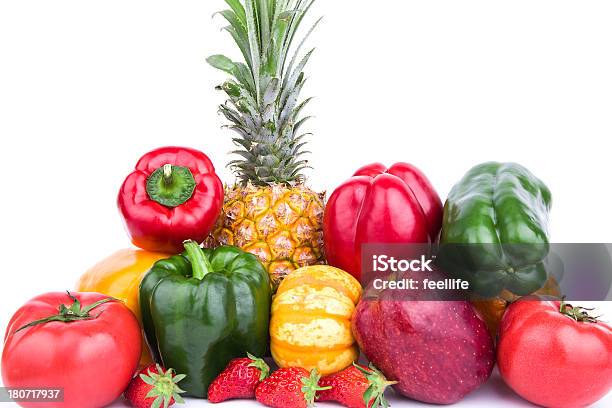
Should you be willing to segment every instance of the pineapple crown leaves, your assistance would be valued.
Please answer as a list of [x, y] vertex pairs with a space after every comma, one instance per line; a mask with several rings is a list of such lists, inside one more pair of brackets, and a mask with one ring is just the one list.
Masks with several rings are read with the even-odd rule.
[[267, 378], [268, 377], [270, 372], [270, 368], [265, 362], [263, 359], [256, 357], [249, 353], [247, 353], [247, 357], [252, 361], [249, 365], [249, 367], [253, 367], [257, 368], [260, 372], [259, 382], [260, 380], [260, 382]]
[[146, 398], [155, 398], [150, 408], [159, 408], [161, 407], [168, 408], [172, 399], [173, 399], [178, 403], [184, 403], [184, 401], [180, 394], [185, 392], [177, 384], [187, 376], [183, 374], [174, 375], [174, 370], [170, 368], [166, 371], [163, 370], [159, 364], [156, 364], [157, 373], [153, 373], [149, 369], [146, 374], [142, 373], [139, 376], [144, 382], [152, 387], [145, 397]]
[[388, 381], [382, 372], [380, 372], [371, 362], [368, 368], [361, 367], [360, 365], [353, 363], [356, 368], [363, 373], [367, 380], [369, 385], [364, 393], [363, 397], [366, 407], [373, 408], [379, 407], [388, 408], [389, 404], [384, 395], [386, 388], [397, 383], [397, 381]]
[[304, 396], [304, 398], [308, 407], [313, 407], [317, 391], [321, 391], [331, 389], [331, 386], [321, 387], [318, 384], [321, 377], [316, 369], [313, 369], [310, 373], [309, 377], [302, 377], [302, 386], [301, 390]]
[[302, 171], [310, 166], [301, 156], [309, 152], [303, 151], [304, 139], [309, 133], [300, 134], [299, 130], [310, 117], [302, 117], [304, 107], [310, 102], [311, 97], [300, 102], [300, 94], [306, 81], [304, 69], [315, 49], [309, 51], [302, 55], [301, 51], [307, 39], [322, 19], [316, 21], [297, 45], [293, 46], [297, 31], [315, 0], [225, 0], [229, 8], [218, 13], [230, 24], [223, 29], [231, 35], [241, 52], [245, 62], [236, 62], [223, 55], [214, 55], [206, 59], [210, 65], [229, 74], [232, 77], [216, 88], [227, 94], [228, 100], [219, 107], [219, 111], [230, 123], [227, 127], [239, 135], [232, 139], [238, 149], [232, 152], [241, 157], [228, 163], [243, 184], [250, 182], [256, 185], [266, 185], [274, 183], [285, 183], [290, 184], [303, 181]]

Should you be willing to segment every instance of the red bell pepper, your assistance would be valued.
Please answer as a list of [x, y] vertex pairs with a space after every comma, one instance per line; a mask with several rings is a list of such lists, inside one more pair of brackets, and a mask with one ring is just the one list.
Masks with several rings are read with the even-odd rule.
[[430, 243], [436, 240], [441, 226], [442, 218], [442, 203], [438, 195], [425, 175], [415, 167], [406, 163], [398, 163], [389, 168], [379, 163], [375, 163], [361, 168], [347, 181], [335, 190], [328, 201], [324, 217], [324, 239], [328, 263], [349, 272], [357, 279], [361, 279], [361, 245], [367, 243]]
[[194, 149], [178, 147], [164, 147], [145, 154], [138, 162], [135, 171], [125, 179], [118, 196], [118, 206], [129, 235], [134, 245], [147, 250], [170, 253], [182, 252], [184, 240], [203, 241], [211, 231], [220, 213], [223, 204], [224, 192], [222, 182], [216, 174], [213, 164], [205, 154]]

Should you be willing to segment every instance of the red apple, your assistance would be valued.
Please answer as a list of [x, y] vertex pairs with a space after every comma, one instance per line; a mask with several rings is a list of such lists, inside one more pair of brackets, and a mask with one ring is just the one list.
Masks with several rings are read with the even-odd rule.
[[468, 301], [407, 300], [405, 294], [398, 296], [398, 290], [386, 290], [374, 299], [363, 299], [358, 305], [352, 321], [353, 332], [361, 349], [367, 358], [384, 373], [388, 379], [398, 381], [395, 389], [406, 397], [427, 403], [450, 404], [458, 401], [488, 380], [494, 365], [494, 345], [486, 325]]

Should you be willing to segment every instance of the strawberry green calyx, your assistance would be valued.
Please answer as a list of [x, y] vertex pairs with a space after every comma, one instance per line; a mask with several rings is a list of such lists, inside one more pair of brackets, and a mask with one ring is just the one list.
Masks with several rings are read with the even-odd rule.
[[263, 359], [256, 357], [249, 353], [247, 353], [247, 357], [253, 361], [249, 365], [250, 367], [254, 367], [258, 369], [260, 371], [260, 375], [259, 380], [260, 382], [267, 378], [268, 377], [270, 372], [270, 368], [265, 362]]
[[151, 408], [159, 408], [163, 405], [164, 408], [168, 408], [172, 399], [173, 399], [178, 403], [184, 403], [184, 401], [180, 394], [185, 392], [176, 384], [187, 376], [183, 374], [174, 375], [174, 370], [171, 368], [166, 371], [164, 371], [158, 363], [157, 368], [158, 373], [153, 373], [149, 370], [147, 374], [140, 374], [140, 377], [144, 382], [152, 387], [145, 398], [155, 398], [154, 402], [152, 403]]
[[317, 391], [329, 390], [333, 387], [329, 386], [325, 387], [320, 387], [318, 383], [321, 377], [316, 369], [313, 369], [310, 373], [310, 377], [303, 377], [302, 382], [303, 386], [302, 386], [301, 390], [304, 396], [307, 406], [310, 407], [314, 406], [314, 403]]
[[357, 364], [353, 363], [356, 368], [364, 374], [368, 382], [369, 386], [364, 393], [363, 398], [367, 408], [373, 408], [379, 407], [388, 408], [389, 404], [384, 395], [386, 388], [391, 385], [397, 384], [397, 381], [388, 381], [382, 372], [380, 372], [371, 362], [368, 369], [362, 367]]

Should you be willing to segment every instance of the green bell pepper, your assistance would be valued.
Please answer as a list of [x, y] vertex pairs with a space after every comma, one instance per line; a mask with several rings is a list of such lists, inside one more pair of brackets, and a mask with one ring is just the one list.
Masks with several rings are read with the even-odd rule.
[[186, 253], [156, 262], [142, 280], [139, 291], [140, 306], [146, 339], [156, 362], [187, 376], [180, 384], [190, 396], [206, 398], [209, 384], [227, 365], [231, 359], [245, 356], [247, 352], [261, 357], [268, 351], [271, 296], [271, 286], [267, 272], [255, 256], [235, 247], [225, 246], [214, 249], [202, 249], [195, 242], [189, 241], [185, 243]]
[[547, 280], [546, 259], [549, 252], [549, 245], [547, 229], [548, 215], [551, 205], [551, 194], [548, 188], [528, 170], [519, 164], [489, 162], [474, 167], [453, 187], [445, 204], [440, 243], [440, 263], [448, 272], [467, 279], [473, 291], [482, 296], [495, 296], [505, 288], [518, 295], [527, 295], [541, 288]]

